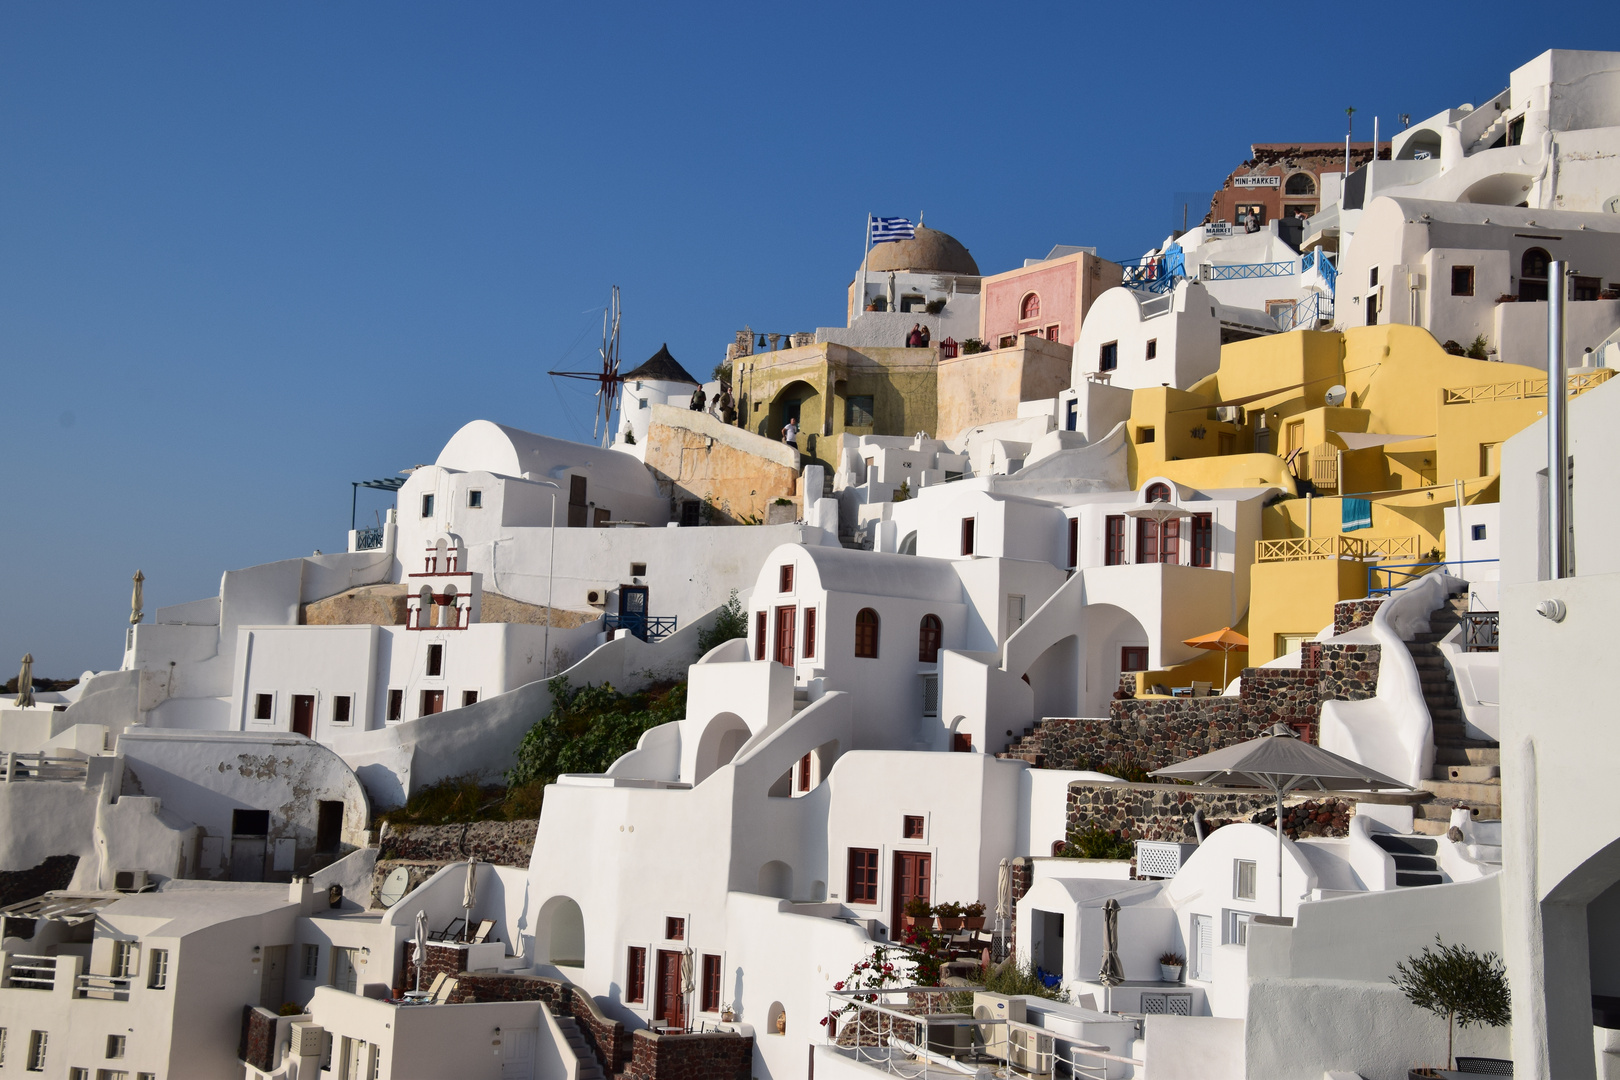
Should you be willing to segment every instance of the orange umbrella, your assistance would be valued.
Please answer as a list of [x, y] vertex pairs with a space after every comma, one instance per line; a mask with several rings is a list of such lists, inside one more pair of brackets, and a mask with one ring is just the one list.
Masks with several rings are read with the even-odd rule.
[[1184, 639], [1184, 644], [1196, 648], [1208, 650], [1221, 650], [1223, 654], [1223, 690], [1229, 682], [1228, 669], [1230, 652], [1236, 650], [1248, 650], [1249, 642], [1245, 636], [1228, 627], [1223, 627], [1221, 630], [1189, 639]]

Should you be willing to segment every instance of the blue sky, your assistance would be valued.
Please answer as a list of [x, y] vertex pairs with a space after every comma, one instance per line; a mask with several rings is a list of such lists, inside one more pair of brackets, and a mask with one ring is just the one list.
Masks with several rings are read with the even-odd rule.
[[[1153, 4], [572, 5], [324, 2], [245, 5], [14, 3], [0, 7], [0, 470], [10, 582], [0, 603], [0, 670], [29, 649], [43, 675], [117, 666], [132, 572], [146, 572], [148, 608], [214, 595], [222, 570], [344, 546], [353, 481], [430, 461], [456, 427], [480, 416], [562, 437], [589, 438], [591, 400], [579, 386], [558, 388], [545, 370], [591, 363], [609, 286], [623, 287], [624, 358], [638, 363], [664, 343], [693, 373], [708, 372], [737, 328], [788, 332], [839, 323], [866, 212], [915, 215], [959, 237], [989, 273], [1068, 242], [1120, 257], [1156, 243], [1179, 217], [1178, 192], [1212, 190], [1257, 141], [1342, 139], [1347, 104], [1366, 138], [1375, 112], [1386, 127], [1501, 90], [1511, 69], [1549, 47], [1620, 47], [1614, 10], [1474, 4], [1462, 18], [1448, 5], [1362, 5], [1347, 19], [1326, 8]], [[386, 504], [373, 493], [360, 499], [365, 518]]]

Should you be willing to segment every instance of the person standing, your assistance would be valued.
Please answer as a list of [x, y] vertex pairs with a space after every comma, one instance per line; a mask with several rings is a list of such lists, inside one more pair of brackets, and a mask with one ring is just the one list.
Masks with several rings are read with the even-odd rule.
[[700, 412], [704, 411], [707, 397], [701, 386], [695, 389], [691, 398], [689, 407], [691, 411]]
[[729, 385], [722, 382], [719, 397], [719, 408], [722, 421], [729, 426], [736, 423], [737, 412]]
[[931, 338], [931, 333], [928, 327], [922, 326], [919, 331], [920, 341], [920, 346], [926, 348], [930, 346]]
[[792, 446], [797, 447], [796, 442], [799, 430], [796, 418], [790, 418], [782, 433], [784, 443]]
[[915, 324], [906, 337], [905, 345], [909, 348], [921, 347], [921, 337], [920, 324]]

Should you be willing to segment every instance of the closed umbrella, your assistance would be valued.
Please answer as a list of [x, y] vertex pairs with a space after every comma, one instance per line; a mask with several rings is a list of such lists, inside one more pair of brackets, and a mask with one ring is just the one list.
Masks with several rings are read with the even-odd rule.
[[1223, 692], [1229, 681], [1229, 658], [1232, 651], [1247, 650], [1249, 646], [1248, 638], [1229, 627], [1224, 627], [1218, 631], [1188, 639], [1184, 639], [1183, 643], [1194, 648], [1209, 650], [1220, 649], [1223, 653], [1223, 677], [1222, 686]]
[[131, 625], [139, 624], [143, 616], [143, 588], [144, 574], [138, 569], [133, 578], [133, 585], [130, 621]]
[[684, 1026], [690, 1014], [690, 999], [695, 990], [694, 951], [690, 946], [683, 950], [681, 961], [681, 974], [683, 997], [682, 1019]]
[[1280, 722], [1260, 737], [1154, 771], [1150, 775], [1220, 786], [1258, 788], [1272, 792], [1275, 796], [1278, 851], [1278, 915], [1282, 916], [1282, 800], [1284, 793], [1300, 789], [1329, 790], [1362, 790], [1405, 789], [1407, 785], [1361, 764], [1300, 740], [1292, 729]]
[[[1097, 980], [1107, 989], [1126, 981], [1119, 955], [1119, 941], [1118, 922], [1120, 907], [1117, 899], [1110, 897], [1104, 904], [1104, 919], [1105, 941], [1102, 965]], [[1109, 1011], [1109, 1001], [1105, 992], [1105, 1011]]]
[[18, 678], [15, 706], [19, 708], [30, 707], [35, 704], [32, 683], [32, 673], [33, 659], [30, 652], [22, 658], [20, 672]]
[[428, 924], [425, 910], [418, 910], [415, 919], [415, 946], [413, 952], [413, 959], [416, 966], [416, 991], [420, 994], [421, 986], [422, 968], [426, 961], [426, 945], [428, 934]]
[[1168, 519], [1191, 516], [1196, 512], [1162, 499], [1126, 510], [1125, 516], [1149, 519], [1161, 524]]
[[476, 877], [477, 863], [469, 856], [463, 896], [463, 902], [464, 912], [462, 936], [464, 941], [469, 939], [470, 921], [470, 910], [476, 903]]

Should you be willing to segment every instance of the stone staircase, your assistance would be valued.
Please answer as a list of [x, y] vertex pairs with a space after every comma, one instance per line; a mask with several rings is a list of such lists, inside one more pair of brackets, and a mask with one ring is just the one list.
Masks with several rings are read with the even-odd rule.
[[1025, 728], [1022, 735], [1009, 744], [1006, 750], [996, 755], [998, 758], [1022, 760], [1035, 768], [1044, 768], [1044, 755], [1041, 751], [1041, 740], [1038, 733], [1045, 720], [1037, 720], [1033, 725]]
[[555, 1017], [558, 1026], [578, 1061], [577, 1080], [605, 1080], [605, 1076], [601, 1063], [593, 1049], [580, 1031], [576, 1020], [571, 1016]]
[[1396, 864], [1396, 887], [1419, 887], [1440, 884], [1444, 879], [1437, 860], [1438, 841], [1430, 836], [1369, 833], [1371, 840], [1392, 856]]
[[1456, 689], [1437, 643], [1457, 625], [1467, 608], [1466, 592], [1450, 596], [1446, 605], [1431, 613], [1429, 631], [1417, 634], [1406, 644], [1417, 669], [1432, 722], [1436, 751], [1433, 779], [1423, 780], [1419, 786], [1433, 794], [1431, 800], [1416, 807], [1415, 832], [1428, 835], [1445, 835], [1453, 808], [1467, 806], [1476, 818], [1494, 821], [1502, 816], [1498, 742], [1469, 739]]

